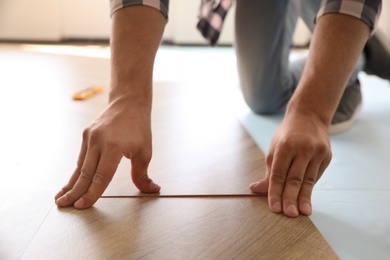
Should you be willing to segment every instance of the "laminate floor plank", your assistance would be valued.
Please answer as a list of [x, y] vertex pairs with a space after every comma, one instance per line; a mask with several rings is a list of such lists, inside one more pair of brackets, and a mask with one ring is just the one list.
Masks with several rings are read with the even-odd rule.
[[[132, 185], [129, 174], [130, 168], [128, 161], [123, 160], [113, 181], [107, 191], [106, 196], [134, 196], [138, 198], [102, 198], [90, 210], [78, 211], [72, 208], [60, 209], [54, 206], [53, 196], [66, 182], [72, 173], [79, 151], [82, 130], [100, 113], [107, 103], [107, 91], [83, 102], [76, 102], [70, 99], [72, 93], [93, 84], [109, 85], [109, 60], [92, 58], [33, 53], [0, 47], [0, 83], [3, 87], [0, 115], [3, 121], [0, 136], [1, 175], [0, 190], [0, 259], [61, 259], [154, 258], [181, 259], [185, 258], [210, 259], [223, 259], [242, 256], [250, 258], [280, 258], [299, 259], [338, 258], [307, 217], [300, 217], [294, 220], [269, 212], [265, 197], [253, 196], [248, 189], [248, 184], [260, 178], [264, 171], [264, 156], [234, 116], [232, 100], [223, 86], [210, 84], [198, 85], [191, 83], [156, 82], [154, 87], [155, 99], [153, 107], [154, 155], [149, 173], [162, 187], [161, 197], [143, 198]], [[162, 196], [187, 196], [184, 198], [166, 198]], [[232, 198], [225, 195], [239, 195]]]
[[[231, 89], [222, 84], [195, 82], [172, 82], [154, 82], [154, 97], [152, 118], [154, 155], [149, 168], [149, 175], [162, 186], [161, 192], [151, 196], [194, 195], [222, 195], [226, 194], [249, 195], [248, 185], [252, 182], [258, 180], [264, 173], [263, 155], [235, 117], [234, 105], [235, 99], [229, 95]], [[3, 94], [9, 97], [1, 105], [5, 118], [10, 126], [8, 135], [19, 136], [20, 141], [31, 147], [41, 147], [45, 155], [53, 161], [55, 156], [59, 167], [55, 174], [62, 182], [57, 189], [64, 185], [73, 171], [78, 155], [83, 129], [98, 116], [105, 107], [108, 99], [109, 59], [45, 54], [27, 52], [11, 48], [2, 52], [3, 61], [0, 66], [4, 74], [1, 82], [8, 87]], [[115, 175], [104, 196], [142, 196], [131, 182], [130, 173], [130, 162], [123, 158]], [[106, 86], [106, 91], [85, 101], [72, 101], [71, 94], [93, 84], [100, 84]], [[17, 148], [7, 136], [3, 135], [10, 148], [18, 154]]]
[[[94, 80], [105, 84], [104, 77], [97, 75], [92, 76], [86, 68], [92, 68], [98, 71], [108, 70], [109, 61], [105, 60], [94, 63], [94, 59], [80, 59], [76, 57], [30, 53], [22, 51], [14, 46], [6, 47], [0, 45], [0, 82], [2, 91], [0, 105], [0, 116], [1, 120], [0, 139], [1, 176], [0, 187], [0, 259], [19, 259], [54, 205], [54, 195], [66, 182], [74, 168], [80, 143], [81, 131], [93, 116], [99, 112], [93, 111], [93, 107], [102, 106], [106, 101], [99, 96], [84, 103], [78, 103], [71, 100], [71, 94]], [[86, 110], [87, 105], [92, 109]]]
[[[248, 188], [250, 183], [265, 175], [264, 156], [255, 143], [242, 127], [231, 110], [229, 97], [224, 90], [217, 86], [203, 86], [187, 84], [161, 83], [156, 83], [154, 87], [153, 123], [153, 158], [149, 168], [149, 175], [163, 188], [159, 194], [152, 194], [149, 196], [203, 195], [247, 195], [252, 194]], [[145, 194], [140, 194], [131, 182], [129, 172], [130, 162], [122, 162], [117, 172], [107, 190], [103, 196], [148, 196]], [[216, 101], [221, 92], [226, 93]]]
[[334, 259], [338, 258], [315, 227], [307, 217], [301, 217], [294, 219], [271, 213], [268, 209], [265, 197], [234, 198], [226, 197], [224, 198], [133, 198], [101, 199], [93, 208], [81, 211], [70, 208], [63, 209], [53, 208], [46, 220], [21, 259]]

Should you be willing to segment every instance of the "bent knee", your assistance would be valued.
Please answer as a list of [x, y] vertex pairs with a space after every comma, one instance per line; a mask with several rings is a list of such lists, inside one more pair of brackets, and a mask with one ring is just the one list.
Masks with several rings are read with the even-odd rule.
[[246, 103], [253, 112], [260, 115], [271, 115], [280, 113], [284, 111], [287, 104], [293, 92], [286, 86], [287, 83], [281, 80], [281, 77], [277, 77], [276, 79], [272, 80], [271, 78], [255, 76], [249, 77], [251, 75], [246, 75], [246, 77], [241, 77], [240, 84], [243, 96]]

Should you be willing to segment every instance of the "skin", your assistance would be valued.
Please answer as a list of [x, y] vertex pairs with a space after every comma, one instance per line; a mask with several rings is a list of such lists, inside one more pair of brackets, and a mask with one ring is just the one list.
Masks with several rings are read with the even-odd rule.
[[152, 94], [152, 77], [154, 58], [160, 43], [166, 21], [159, 11], [145, 6], [136, 6], [131, 8], [125, 8], [115, 13], [112, 20], [113, 24], [111, 43], [112, 58], [111, 85], [108, 106], [94, 122], [84, 130], [82, 144], [76, 168], [68, 183], [63, 187], [55, 197], [57, 206], [64, 207], [73, 205], [78, 209], [84, 209], [92, 206], [104, 192], [116, 171], [118, 165], [123, 156], [131, 160], [132, 166], [131, 176], [134, 183], [139, 190], [146, 193], [157, 193], [161, 188], [148, 177], [147, 170], [152, 154], [151, 116]]
[[268, 194], [268, 201], [271, 210], [276, 213], [282, 213], [290, 217], [296, 217], [300, 214], [307, 215], [312, 214], [311, 197], [313, 188], [331, 161], [331, 150], [328, 133], [329, 126], [349, 77], [369, 35], [369, 29], [367, 25], [356, 18], [339, 14], [328, 14], [318, 19], [316, 28], [312, 40], [307, 63], [299, 84], [288, 106], [285, 117], [273, 136], [269, 150], [266, 156], [266, 177], [250, 186], [251, 190], [256, 193]]
[[[159, 11], [146, 6], [135, 6], [117, 11], [113, 16], [113, 27], [111, 41], [112, 59], [111, 84], [109, 104], [100, 116], [84, 130], [82, 144], [76, 168], [68, 183], [55, 196], [56, 204], [60, 207], [73, 206], [78, 209], [89, 208], [97, 201], [109, 184], [123, 156], [131, 160], [132, 166], [132, 181], [141, 192], [152, 193], [159, 192], [160, 187], [147, 176], [147, 169], [152, 156], [151, 125], [152, 80], [153, 64], [166, 21]], [[331, 157], [328, 128], [347, 81], [369, 35], [369, 28], [365, 23], [353, 17], [337, 14], [329, 14], [318, 19], [310, 49], [309, 57], [301, 80], [288, 106], [285, 117], [280, 126], [274, 134], [266, 159], [267, 171], [266, 177], [250, 186], [251, 190], [256, 193], [267, 194], [270, 208], [274, 213], [282, 213], [290, 217], [296, 217], [300, 214], [307, 215], [312, 214], [311, 197], [313, 187], [330, 163]]]

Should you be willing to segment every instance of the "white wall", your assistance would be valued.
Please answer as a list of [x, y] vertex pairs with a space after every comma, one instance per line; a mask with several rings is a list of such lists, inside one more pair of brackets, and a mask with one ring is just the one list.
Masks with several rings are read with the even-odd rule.
[[109, 0], [0, 0], [0, 39], [11, 40], [57, 41], [69, 38], [98, 39], [103, 38], [108, 39], [110, 34]]
[[379, 29], [387, 39], [390, 44], [390, 0], [382, 0], [383, 5], [381, 17], [379, 21], [378, 27], [378, 31]]
[[60, 5], [58, 0], [0, 0], [0, 39], [21, 40], [50, 40], [55, 41], [60, 39], [62, 35], [61, 26]]
[[109, 0], [60, 0], [61, 6], [61, 34], [63, 38], [96, 39], [109, 38], [110, 32]]

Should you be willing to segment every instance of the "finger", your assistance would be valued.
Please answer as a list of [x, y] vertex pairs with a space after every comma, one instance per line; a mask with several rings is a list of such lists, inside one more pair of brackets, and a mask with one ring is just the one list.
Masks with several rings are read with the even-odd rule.
[[83, 138], [82, 144], [81, 146], [76, 168], [73, 173], [67, 184], [55, 195], [55, 200], [59, 199], [61, 197], [70, 190], [71, 190], [77, 181], [79, 177], [81, 169], [82, 166], [86, 155], [87, 149], [87, 142], [85, 138]]
[[118, 153], [112, 152], [104, 152], [101, 156], [96, 170], [92, 179], [92, 181], [86, 193], [83, 194], [80, 199], [77, 200], [74, 204], [75, 208], [79, 209], [83, 209], [91, 207], [101, 196], [104, 192], [108, 186], [112, 179], [122, 158], [122, 154], [117, 152]]
[[255, 193], [263, 195], [267, 195], [268, 191], [269, 184], [269, 180], [268, 176], [264, 177], [264, 178], [257, 182], [252, 183], [249, 187], [252, 192]]
[[332, 155], [331, 151], [329, 151], [324, 158], [322, 162], [318, 171], [317, 182], [323, 174], [326, 169], [329, 165], [331, 161], [332, 157]]
[[293, 159], [290, 154], [292, 153], [279, 152], [274, 155], [274, 157], [271, 168], [269, 179], [268, 201], [270, 208], [273, 212], [278, 213], [282, 212], [283, 208], [282, 203], [282, 196], [286, 180], [287, 174], [289, 170], [291, 163]]
[[98, 164], [100, 155], [97, 149], [88, 149], [85, 158], [84, 162], [77, 180], [73, 187], [61, 197], [56, 201], [57, 205], [61, 207], [64, 207], [72, 205], [87, 191], [91, 183]]
[[258, 181], [251, 184], [250, 185], [249, 187], [252, 192], [255, 193], [263, 195], [267, 195], [268, 194], [269, 186], [269, 170], [267, 166], [266, 169], [266, 173], [264, 178]]
[[[299, 157], [294, 160], [289, 170], [286, 180], [285, 186], [283, 192], [283, 213], [287, 216], [292, 217], [296, 217], [299, 215], [298, 200], [298, 196], [305, 180], [311, 180], [315, 183], [316, 176], [316, 172], [308, 171], [308, 167], [309, 161], [304, 157]], [[318, 166], [317, 168], [314, 170], [318, 170]]]
[[139, 154], [135, 157], [131, 158], [132, 168], [131, 170], [132, 180], [135, 185], [141, 192], [150, 193], [156, 193], [160, 191], [161, 187], [155, 183], [149, 178], [148, 173], [148, 166], [150, 161], [150, 157]]
[[69, 190], [71, 190], [77, 181], [78, 179], [80, 174], [81, 168], [80, 166], [77, 166], [67, 184], [55, 195], [55, 199], [56, 201], [61, 197], [65, 195]]
[[252, 192], [255, 193], [259, 194], [266, 195], [268, 194], [269, 184], [269, 173], [272, 165], [273, 157], [274, 150], [271, 148], [267, 154], [265, 159], [266, 165], [266, 173], [264, 178], [258, 181], [251, 184], [250, 185], [249, 187]]
[[305, 178], [302, 185], [299, 195], [298, 203], [299, 211], [301, 214], [306, 215], [308, 216], [312, 214], [312, 207], [311, 200], [312, 192], [316, 183], [320, 178], [327, 167], [329, 165], [331, 157], [326, 157], [322, 162], [318, 163], [311, 162], [308, 166], [307, 173], [312, 172], [312, 173], [308, 175], [314, 176], [315, 175], [317, 176], [314, 178]]

